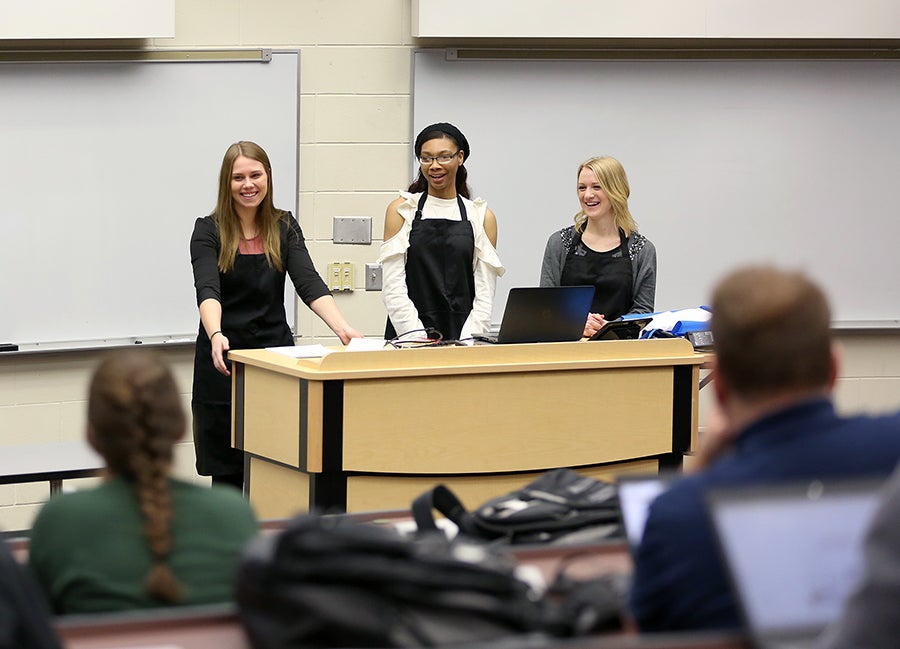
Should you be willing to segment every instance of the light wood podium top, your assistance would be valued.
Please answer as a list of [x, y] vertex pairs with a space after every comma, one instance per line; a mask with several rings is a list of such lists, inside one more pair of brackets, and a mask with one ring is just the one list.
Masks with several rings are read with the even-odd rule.
[[695, 352], [690, 342], [682, 338], [663, 339], [494, 345], [427, 347], [395, 349], [390, 347], [373, 351], [347, 351], [344, 347], [328, 348], [331, 353], [319, 358], [299, 359], [264, 349], [229, 351], [229, 359], [248, 365], [310, 380], [333, 380], [412, 376], [518, 372], [572, 369], [700, 365], [708, 361], [709, 355]]

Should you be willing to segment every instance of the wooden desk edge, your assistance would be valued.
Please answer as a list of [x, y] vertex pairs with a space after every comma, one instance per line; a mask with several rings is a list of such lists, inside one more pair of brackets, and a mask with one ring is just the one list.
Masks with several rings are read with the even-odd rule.
[[700, 365], [709, 361], [709, 354], [695, 352], [687, 339], [670, 339], [505, 345], [466, 347], [449, 347], [349, 352], [340, 348], [319, 359], [298, 359], [264, 349], [229, 351], [229, 360], [310, 380], [337, 380], [444, 374], [464, 374], [564, 370], [594, 368], [632, 368], [679, 365]]

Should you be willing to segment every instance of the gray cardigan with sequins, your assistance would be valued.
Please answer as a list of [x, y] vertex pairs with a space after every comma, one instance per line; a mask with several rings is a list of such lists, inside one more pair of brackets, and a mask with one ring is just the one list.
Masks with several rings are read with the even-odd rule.
[[[654, 312], [657, 263], [655, 246], [647, 238], [635, 231], [626, 240], [628, 253], [632, 262], [633, 278], [633, 303], [628, 313], [649, 313]], [[540, 286], [559, 286], [561, 277], [567, 254], [575, 240], [575, 229], [573, 225], [553, 233], [547, 243], [543, 259], [540, 281]]]

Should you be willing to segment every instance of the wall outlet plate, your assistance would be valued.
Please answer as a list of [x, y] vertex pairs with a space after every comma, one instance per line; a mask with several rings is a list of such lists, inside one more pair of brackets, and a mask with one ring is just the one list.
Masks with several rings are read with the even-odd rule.
[[333, 242], [336, 244], [350, 244], [367, 245], [372, 243], [372, 217], [334, 217], [333, 222]]
[[354, 290], [354, 271], [352, 262], [346, 261], [341, 262], [340, 261], [331, 262], [327, 265], [326, 282], [328, 287], [331, 291], [350, 292]]

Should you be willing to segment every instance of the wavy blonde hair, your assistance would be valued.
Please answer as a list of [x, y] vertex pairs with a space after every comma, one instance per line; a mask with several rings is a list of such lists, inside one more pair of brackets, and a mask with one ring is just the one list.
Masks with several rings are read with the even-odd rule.
[[[576, 175], [576, 180], [584, 168], [591, 169], [611, 203], [617, 227], [622, 229], [627, 237], [638, 230], [637, 224], [632, 216], [628, 207], [628, 199], [630, 195], [630, 186], [624, 169], [618, 160], [609, 156], [602, 156], [591, 158], [579, 165]], [[576, 231], [580, 233], [584, 231], [587, 217], [582, 209], [574, 217]]]
[[220, 171], [217, 204], [212, 216], [218, 227], [220, 240], [220, 248], [218, 260], [218, 270], [223, 273], [232, 270], [237, 253], [242, 232], [239, 217], [234, 207], [234, 201], [231, 190], [231, 177], [235, 160], [241, 155], [261, 163], [267, 175], [267, 193], [258, 209], [256, 220], [262, 240], [264, 252], [269, 265], [279, 271], [283, 271], [279, 222], [284, 215], [283, 211], [275, 208], [273, 202], [273, 184], [271, 166], [268, 155], [258, 144], [248, 141], [240, 141], [230, 145], [225, 154]]

